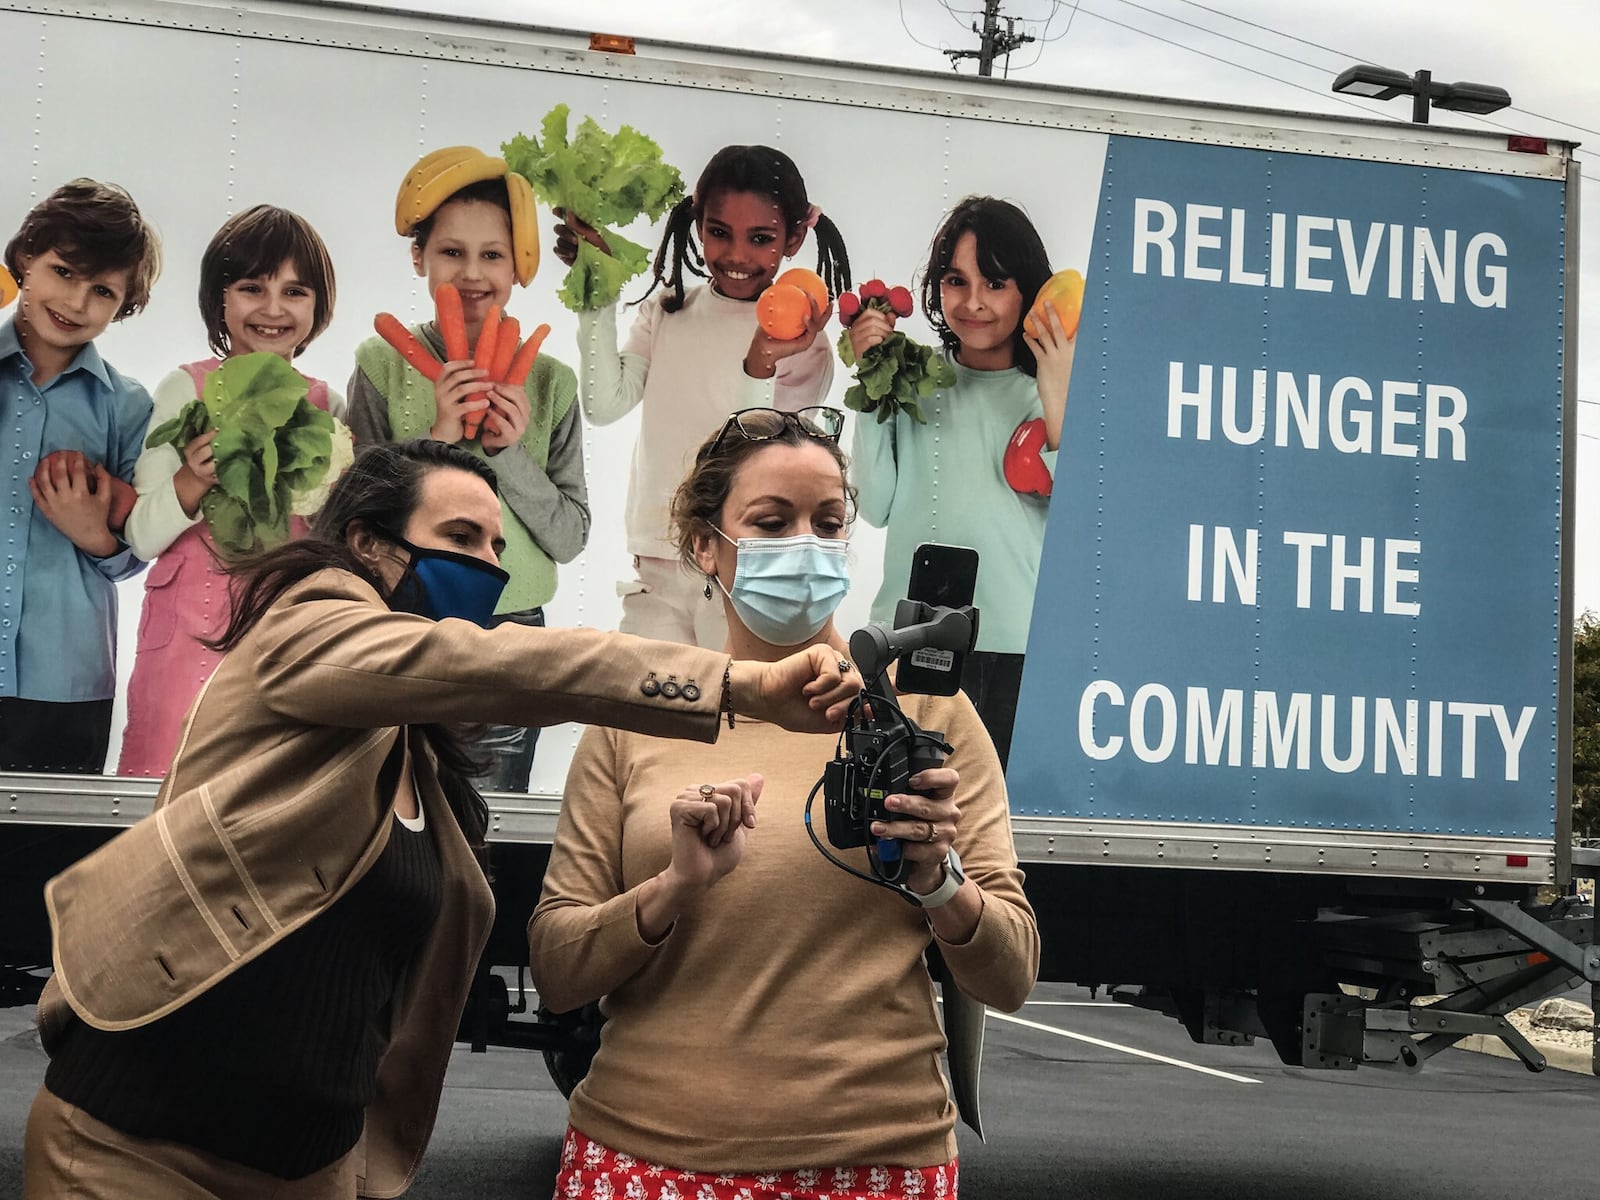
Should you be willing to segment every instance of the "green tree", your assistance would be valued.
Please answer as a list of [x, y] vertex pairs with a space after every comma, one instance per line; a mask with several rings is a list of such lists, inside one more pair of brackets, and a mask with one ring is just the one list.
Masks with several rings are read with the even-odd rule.
[[1600, 837], [1600, 616], [1586, 611], [1578, 620], [1574, 631], [1573, 708], [1573, 832], [1577, 837]]

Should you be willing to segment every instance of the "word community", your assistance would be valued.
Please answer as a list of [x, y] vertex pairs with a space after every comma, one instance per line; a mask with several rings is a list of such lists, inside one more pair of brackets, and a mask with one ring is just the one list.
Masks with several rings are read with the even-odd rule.
[[1234, 688], [1173, 687], [1157, 682], [1143, 683], [1129, 695], [1113, 680], [1094, 679], [1081, 691], [1078, 713], [1078, 742], [1084, 755], [1103, 762], [1128, 754], [1147, 764], [1176, 760], [1187, 765], [1308, 771], [1315, 761], [1331, 772], [1345, 774], [1366, 771], [1374, 774], [1519, 781], [1521, 753], [1538, 708], [1476, 702], [1323, 695]]

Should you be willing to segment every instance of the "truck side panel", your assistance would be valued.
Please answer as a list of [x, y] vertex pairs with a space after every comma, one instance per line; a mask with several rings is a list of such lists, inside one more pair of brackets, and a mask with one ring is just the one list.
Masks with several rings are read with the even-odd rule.
[[1355, 837], [1392, 832], [1442, 842], [1460, 836], [1493, 859], [1496, 839], [1554, 841], [1560, 730], [1567, 717], [1558, 671], [1562, 643], [1563, 387], [1565, 189], [1562, 182], [1115, 137], [1108, 151], [1087, 311], [1094, 320], [1075, 369], [1009, 781], [1028, 816], [1167, 826], [1169, 839], [1209, 840], [1208, 826]]

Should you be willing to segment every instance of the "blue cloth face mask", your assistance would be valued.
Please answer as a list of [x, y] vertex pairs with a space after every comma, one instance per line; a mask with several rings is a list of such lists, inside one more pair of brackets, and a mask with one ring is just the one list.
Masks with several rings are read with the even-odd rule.
[[410, 561], [388, 599], [391, 610], [416, 614], [435, 620], [459, 618], [488, 628], [509, 576], [505, 570], [476, 557], [451, 551], [419, 547], [403, 538], [390, 535], [395, 542], [410, 552]]
[[779, 538], [742, 538], [735, 541], [719, 529], [715, 531], [737, 548], [735, 576], [731, 590], [717, 581], [746, 627], [762, 640], [776, 646], [794, 646], [809, 642], [827, 623], [850, 588], [846, 540], [826, 539], [810, 534]]

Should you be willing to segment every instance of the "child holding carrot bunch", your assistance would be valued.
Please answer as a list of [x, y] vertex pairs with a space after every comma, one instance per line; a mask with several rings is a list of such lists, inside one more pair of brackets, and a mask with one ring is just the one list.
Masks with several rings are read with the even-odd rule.
[[160, 267], [159, 240], [129, 195], [119, 187], [80, 178], [58, 188], [33, 208], [3, 251], [6, 271], [21, 287], [14, 316], [0, 325], [0, 419], [8, 458], [0, 468], [0, 512], [11, 513], [0, 594], [0, 770], [102, 772], [109, 742], [115, 681], [116, 584], [143, 567], [117, 532], [127, 514], [112, 510], [118, 493], [126, 494], [152, 408], [147, 391], [103, 361], [95, 342], [108, 326], [143, 310]]
[[[908, 570], [917, 544], [931, 541], [975, 547], [982, 553], [974, 601], [981, 613], [977, 652], [967, 657], [962, 683], [990, 733], [1003, 764], [1007, 758], [1037, 580], [1052, 475], [1065, 409], [1076, 340], [1050, 305], [1042, 324], [1024, 321], [1052, 273], [1043, 241], [1023, 210], [993, 197], [969, 197], [955, 207], [936, 232], [921, 289], [922, 310], [939, 337], [956, 382], [921, 402], [925, 425], [902, 410], [883, 422], [872, 412], [857, 419], [852, 457], [860, 516], [887, 531], [883, 580], [871, 612], [874, 621], [892, 621], [897, 600], [906, 595]], [[894, 315], [867, 305], [848, 328], [856, 359], [893, 332]]]
[[[119, 766], [121, 775], [164, 777], [175, 753], [187, 711], [222, 657], [202, 643], [221, 634], [229, 613], [228, 579], [201, 504], [219, 483], [213, 451], [217, 428], [186, 441], [181, 452], [171, 443], [145, 447], [133, 474], [138, 497], [127, 523], [127, 538], [136, 556], [149, 562]], [[152, 428], [169, 421], [205, 393], [207, 382], [226, 360], [248, 354], [272, 354], [291, 364], [326, 328], [334, 314], [335, 276], [326, 247], [312, 226], [295, 212], [260, 204], [230, 218], [216, 232], [202, 255], [198, 300], [212, 356], [174, 369], [155, 389]], [[345, 414], [345, 401], [324, 382], [304, 376], [308, 402], [338, 419]], [[306, 522], [296, 517], [290, 525], [291, 536], [303, 536]]]
[[[526, 181], [510, 172], [505, 161], [469, 147], [450, 147], [424, 156], [408, 173], [397, 196], [396, 231], [411, 239], [412, 264], [437, 305], [439, 319], [398, 332], [418, 342], [404, 354], [380, 336], [362, 343], [349, 389], [351, 420], [358, 444], [427, 437], [457, 445], [492, 464], [498, 478], [506, 546], [499, 561], [510, 576], [494, 621], [544, 625], [543, 605], [555, 595], [558, 563], [573, 561], [587, 542], [589, 520], [575, 379], [571, 369], [537, 350], [537, 344], [518, 346], [520, 330], [498, 328], [514, 283], [526, 287], [538, 267], [535, 201]], [[526, 791], [538, 731], [492, 725], [478, 748], [491, 754], [491, 766], [474, 782], [488, 791]]]
[[[672, 208], [654, 264], [654, 277], [619, 353], [615, 308], [579, 313], [579, 346], [584, 414], [597, 425], [610, 424], [641, 405], [641, 427], [633, 456], [626, 510], [627, 548], [634, 557], [635, 578], [621, 582], [623, 632], [720, 649], [728, 636], [722, 596], [683, 569], [670, 537], [668, 504], [702, 440], [734, 411], [761, 406], [793, 411], [823, 403], [833, 376], [828, 339], [817, 336], [831, 315], [831, 305], [816, 306], [798, 336], [780, 341], [758, 327], [756, 301], [812, 232], [818, 245], [818, 271], [831, 295], [850, 287], [848, 254], [838, 229], [808, 198], [805, 182], [790, 157], [767, 146], [730, 145], [718, 151], [703, 170], [693, 192]], [[560, 213], [556, 255], [571, 266], [581, 237], [605, 251], [604, 241], [573, 213]], [[708, 282], [685, 288], [684, 270]]]

